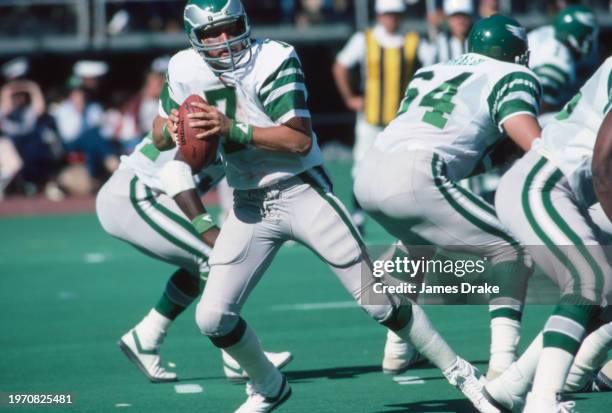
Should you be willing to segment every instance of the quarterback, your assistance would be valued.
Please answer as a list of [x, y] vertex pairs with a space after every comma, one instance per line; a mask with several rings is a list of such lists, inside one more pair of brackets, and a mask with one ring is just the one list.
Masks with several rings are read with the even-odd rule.
[[[372, 318], [414, 344], [417, 349], [441, 369], [451, 384], [455, 385], [482, 411], [493, 411], [482, 393], [482, 385], [473, 366], [457, 356], [431, 326], [419, 306], [399, 306], [400, 297], [381, 295], [379, 304], [363, 304], [360, 299], [371, 292], [377, 280], [371, 275], [362, 281], [362, 268], [371, 268], [363, 242], [343, 205], [333, 194], [331, 184], [322, 165], [323, 161], [311, 124], [304, 73], [294, 48], [287, 44], [267, 39], [251, 39], [248, 19], [239, 0], [192, 0], [187, 3], [184, 14], [185, 28], [192, 47], [176, 54], [171, 60], [154, 133], [155, 142], [160, 149], [171, 147], [176, 136], [176, 109], [189, 95], [200, 94], [209, 103], [200, 105], [201, 112], [190, 115], [192, 127], [201, 129], [200, 139], [221, 136], [221, 154], [229, 185], [234, 189], [234, 204], [222, 228], [209, 261], [211, 268], [206, 287], [196, 310], [196, 321], [201, 331], [237, 361], [248, 374], [247, 399], [237, 412], [269, 412], [289, 398], [291, 391], [286, 379], [264, 355], [251, 329], [241, 315], [241, 309], [283, 243], [294, 240], [308, 247], [327, 263], [346, 289]], [[182, 189], [181, 180], [189, 174], [176, 169], [172, 185]]]
[[[473, 28], [468, 39], [468, 53], [450, 61], [419, 69], [408, 87], [397, 117], [379, 136], [357, 175], [354, 188], [357, 199], [371, 216], [418, 257], [424, 254], [434, 255], [437, 247], [476, 254], [487, 259], [491, 266], [490, 284], [500, 287], [500, 293], [490, 295], [491, 337], [491, 356], [488, 377], [498, 376], [514, 361], [520, 334], [520, 323], [527, 282], [531, 272], [531, 260], [517, 240], [510, 235], [497, 218], [493, 207], [471, 191], [458, 185], [459, 181], [471, 175], [483, 157], [507, 135], [524, 150], [529, 150], [534, 139], [540, 136], [540, 128], [536, 119], [539, 110], [540, 86], [534, 74], [526, 67], [528, 52], [525, 29], [513, 19], [499, 14], [479, 21]], [[428, 251], [418, 251], [412, 246], [431, 246]]]
[[[486, 386], [489, 396], [505, 409], [515, 409], [523, 404], [526, 392], [530, 389], [523, 412], [528, 413], [573, 412], [573, 402], [559, 402], [557, 395], [563, 391], [569, 373], [568, 385], [576, 387], [575, 378], [581, 376], [581, 370], [592, 370], [599, 367], [612, 343], [612, 324], [602, 309], [609, 309], [609, 301], [612, 297], [612, 269], [607, 261], [599, 230], [588, 215], [588, 210], [597, 200], [594, 188], [605, 194], [609, 189], [601, 186], [601, 182], [608, 182], [609, 178], [602, 176], [601, 165], [593, 161], [593, 152], [599, 128], [612, 106], [612, 58], [608, 58], [576, 95], [543, 131], [541, 139], [537, 140], [532, 149], [503, 176], [496, 197], [496, 209], [501, 220], [515, 236], [531, 248], [536, 262], [557, 284], [561, 290], [560, 300], [541, 333], [517, 362], [500, 377]], [[609, 214], [609, 203], [602, 203], [604, 208]], [[570, 374], [575, 355], [577, 360]]]
[[[178, 267], [171, 276], [159, 301], [139, 323], [122, 336], [118, 343], [119, 347], [151, 382], [177, 381], [176, 373], [165, 369], [160, 360], [160, 347], [168, 329], [174, 321], [200, 295], [209, 271], [208, 260], [219, 230], [210, 221], [202, 220], [204, 224], [196, 228], [180, 207], [181, 198], [175, 201], [168, 193], [162, 171], [172, 165], [177, 150], [161, 152], [154, 147], [149, 134], [139, 144], [131, 155], [122, 157], [120, 166], [98, 193], [96, 201], [97, 218], [107, 233], [130, 244], [151, 257], [170, 263]], [[213, 187], [225, 174], [219, 161], [192, 177], [192, 185], [204, 193]], [[225, 375], [232, 380], [246, 379], [246, 375], [229, 355], [222, 351]], [[267, 353], [268, 357], [279, 367], [291, 362], [291, 353]]]

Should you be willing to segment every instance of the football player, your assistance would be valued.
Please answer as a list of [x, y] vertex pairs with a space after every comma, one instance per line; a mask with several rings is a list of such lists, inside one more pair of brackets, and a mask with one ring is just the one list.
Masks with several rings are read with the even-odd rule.
[[[159, 301], [139, 323], [122, 336], [118, 343], [122, 351], [141, 371], [152, 382], [177, 381], [176, 372], [167, 371], [161, 363], [159, 349], [168, 329], [176, 318], [200, 295], [209, 271], [208, 259], [219, 231], [207, 214], [202, 215], [194, 226], [180, 208], [181, 199], [174, 200], [168, 193], [159, 171], [173, 166], [176, 150], [161, 152], [155, 148], [149, 136], [146, 136], [130, 156], [122, 157], [120, 167], [103, 186], [97, 195], [96, 204], [97, 215], [102, 226], [109, 234], [130, 244], [149, 256], [169, 263], [178, 267], [169, 280]], [[191, 179], [193, 188], [182, 196], [190, 195], [201, 204], [195, 190], [195, 181], [202, 192], [208, 191], [225, 175], [221, 163], [216, 162]], [[237, 363], [223, 351], [224, 373], [231, 380], [245, 380], [246, 376]], [[266, 354], [274, 364], [281, 367], [291, 361], [291, 354], [287, 352]]]
[[[541, 140], [535, 142], [532, 149], [503, 176], [496, 197], [496, 209], [501, 220], [517, 238], [528, 245], [536, 262], [557, 284], [561, 290], [561, 298], [553, 313], [538, 336], [523, 355], [498, 379], [488, 384], [486, 389], [492, 400], [496, 400], [501, 408], [512, 409], [520, 408], [527, 390], [532, 389], [526, 398], [524, 413], [546, 413], [573, 412], [574, 402], [559, 402], [558, 394], [562, 391], [575, 356], [584, 337], [596, 326], [608, 322], [587, 337], [576, 362], [576, 370], [596, 368], [612, 344], [612, 324], [609, 319], [602, 321], [602, 310], [612, 297], [612, 272], [601, 244], [600, 232], [588, 215], [588, 208], [597, 201], [596, 192], [602, 202], [603, 209], [610, 215], [608, 166], [602, 153], [594, 156], [594, 147], [599, 129], [607, 114], [609, 128], [612, 103], [612, 58], [608, 58], [577, 94], [543, 131]], [[598, 147], [604, 152], [605, 145], [609, 145], [609, 130]]]
[[[251, 329], [240, 314], [246, 300], [284, 242], [294, 240], [310, 248], [329, 265], [346, 289], [372, 318], [414, 344], [417, 349], [443, 371], [448, 380], [459, 388], [482, 411], [492, 411], [482, 394], [482, 384], [474, 367], [456, 355], [433, 328], [419, 306], [400, 306], [400, 297], [373, 292], [374, 279], [364, 245], [344, 206], [334, 195], [311, 124], [303, 69], [294, 48], [287, 44], [267, 39], [251, 39], [249, 22], [240, 0], [189, 0], [184, 11], [185, 26], [192, 48], [178, 53], [171, 59], [167, 81], [162, 96], [160, 114], [154, 130], [155, 141], [159, 149], [172, 147], [176, 131], [176, 108], [190, 94], [201, 94], [208, 103], [199, 105], [201, 112], [190, 114], [188, 119], [192, 127], [201, 129], [200, 139], [221, 138], [221, 152], [229, 185], [234, 188], [234, 204], [222, 228], [209, 262], [211, 267], [206, 286], [196, 312], [196, 320], [200, 330], [235, 359], [248, 373], [247, 399], [237, 412], [267, 412], [276, 408], [290, 396], [291, 390], [286, 380], [264, 355]], [[188, 165], [184, 164], [184, 172], [177, 170], [170, 177], [178, 189], [188, 174]], [[374, 296], [378, 301], [362, 302], [362, 298]]]
[[436, 246], [449, 250], [467, 252], [486, 257], [491, 265], [491, 284], [500, 286], [500, 293], [491, 296], [491, 356], [488, 377], [500, 375], [514, 360], [520, 333], [520, 323], [527, 282], [532, 270], [531, 260], [517, 240], [510, 235], [497, 218], [493, 207], [473, 192], [458, 185], [458, 181], [470, 176], [486, 153], [507, 135], [524, 150], [528, 150], [536, 137], [540, 136], [540, 128], [536, 118], [539, 110], [540, 86], [534, 74], [526, 67], [528, 52], [525, 29], [513, 19], [499, 14], [479, 21], [473, 28], [468, 38], [468, 53], [447, 62], [420, 69], [409, 86], [397, 117], [378, 138], [358, 174], [354, 187], [357, 198], [372, 217], [406, 246], [431, 245], [429, 257], [433, 256]]
[[593, 51], [596, 45], [598, 26], [593, 11], [584, 6], [574, 5], [561, 10], [555, 18], [552, 25], [548, 25], [532, 31], [528, 35], [529, 46], [531, 51], [529, 65], [535, 73], [540, 81], [543, 89], [541, 110], [542, 114], [559, 111], [578, 89], [576, 82], [576, 65]]

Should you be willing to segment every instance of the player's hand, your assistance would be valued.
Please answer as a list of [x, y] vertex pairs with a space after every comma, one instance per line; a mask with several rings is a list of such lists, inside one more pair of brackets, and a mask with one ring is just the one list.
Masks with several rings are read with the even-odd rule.
[[178, 131], [179, 111], [176, 109], [172, 109], [169, 116], [166, 121], [166, 124], [171, 137], [174, 143], [177, 144], [178, 138], [178, 134], [177, 136]]
[[216, 107], [201, 103], [196, 102], [192, 105], [203, 110], [200, 112], [188, 114], [188, 118], [190, 119], [189, 127], [202, 129], [202, 132], [196, 135], [196, 139], [202, 139], [206, 140], [218, 135], [228, 135], [230, 128], [230, 119], [217, 109]]
[[358, 112], [362, 111], [364, 107], [364, 100], [362, 96], [352, 96], [348, 98], [345, 101], [346, 106], [353, 111]]
[[207, 231], [201, 234], [203, 242], [206, 244], [210, 247], [214, 247], [217, 238], [220, 232], [220, 230], [218, 227], [214, 226]]

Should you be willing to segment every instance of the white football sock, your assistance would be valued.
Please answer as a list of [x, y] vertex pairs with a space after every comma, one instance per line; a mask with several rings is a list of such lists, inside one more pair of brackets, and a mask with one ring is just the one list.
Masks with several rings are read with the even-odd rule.
[[572, 365], [574, 355], [564, 350], [554, 347], [547, 347], [542, 350], [533, 383], [532, 392], [542, 398], [553, 400], [557, 400], [557, 394], [561, 392], [565, 383], [569, 371]]
[[563, 391], [569, 392], [581, 390], [586, 384], [594, 371], [601, 367], [607, 356], [608, 350], [612, 345], [612, 323], [608, 323], [598, 329], [586, 337], [580, 347], [570, 371]]
[[503, 317], [496, 317], [491, 320], [491, 353], [489, 365], [489, 370], [494, 370], [499, 372], [503, 372], [515, 361], [517, 348], [520, 337], [521, 325], [519, 321]]
[[431, 324], [423, 310], [417, 304], [412, 304], [412, 318], [408, 325], [395, 333], [400, 337], [412, 343], [416, 349], [431, 362], [444, 372], [456, 363], [457, 359], [457, 355], [444, 340]]
[[170, 326], [172, 322], [172, 320], [164, 316], [154, 309], [152, 309], [135, 328], [142, 344], [146, 348], [154, 347], [162, 337]]
[[384, 349], [385, 355], [390, 355], [402, 357], [405, 357], [410, 351], [411, 344], [406, 340], [405, 340], [400, 337], [394, 332], [391, 330], [387, 330], [387, 338]]
[[238, 343], [232, 346], [222, 349], [228, 354], [245, 370], [249, 377], [253, 386], [257, 392], [266, 396], [275, 396], [277, 393], [282, 381], [282, 376], [280, 372], [268, 359], [265, 355], [261, 347], [258, 339], [253, 330], [247, 326], [244, 335]]
[[541, 332], [532, 342], [525, 352], [521, 356], [518, 360], [511, 365], [501, 376], [494, 380], [487, 383], [486, 388], [487, 392], [497, 400], [507, 406], [512, 405], [512, 401], [507, 396], [511, 395], [515, 398], [521, 398], [525, 397], [530, 388], [538, 363], [539, 358], [543, 347], [543, 335]]

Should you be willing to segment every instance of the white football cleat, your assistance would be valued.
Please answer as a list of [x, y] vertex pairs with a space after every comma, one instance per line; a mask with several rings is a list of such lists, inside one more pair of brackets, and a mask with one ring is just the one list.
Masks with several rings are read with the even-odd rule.
[[[248, 376], [244, 370], [240, 366], [237, 361], [232, 358], [229, 354], [222, 350], [223, 368], [225, 376], [229, 381], [240, 383], [248, 380]], [[272, 364], [279, 370], [290, 363], [293, 359], [291, 352], [287, 351], [282, 352], [264, 352], [265, 355]]]
[[162, 367], [159, 352], [159, 348], [165, 335], [164, 333], [160, 336], [154, 346], [150, 347], [143, 347], [135, 328], [131, 330], [121, 337], [117, 344], [123, 352], [139, 369], [150, 381], [155, 383], [176, 381], [177, 377], [176, 373], [167, 371]]
[[392, 331], [388, 329], [384, 352], [382, 367], [383, 373], [387, 375], [399, 375], [403, 373], [412, 366], [426, 360], [411, 344], [398, 336]]
[[478, 369], [465, 360], [458, 357], [456, 363], [450, 368], [443, 372], [448, 381], [457, 388], [469, 399], [479, 412], [484, 413], [500, 413], [500, 411], [488, 401], [484, 395], [484, 384], [486, 384], [486, 380], [482, 375]]
[[276, 396], [271, 397], [267, 397], [257, 392], [249, 381], [246, 386], [246, 392], [248, 396], [247, 400], [234, 413], [265, 413], [273, 411], [288, 399], [291, 394], [291, 389], [285, 377], [283, 376], [280, 388]]
[[522, 413], [579, 413], [574, 408], [576, 403], [572, 401], [567, 401], [563, 402], [541, 397], [533, 393], [527, 395], [525, 407]]

